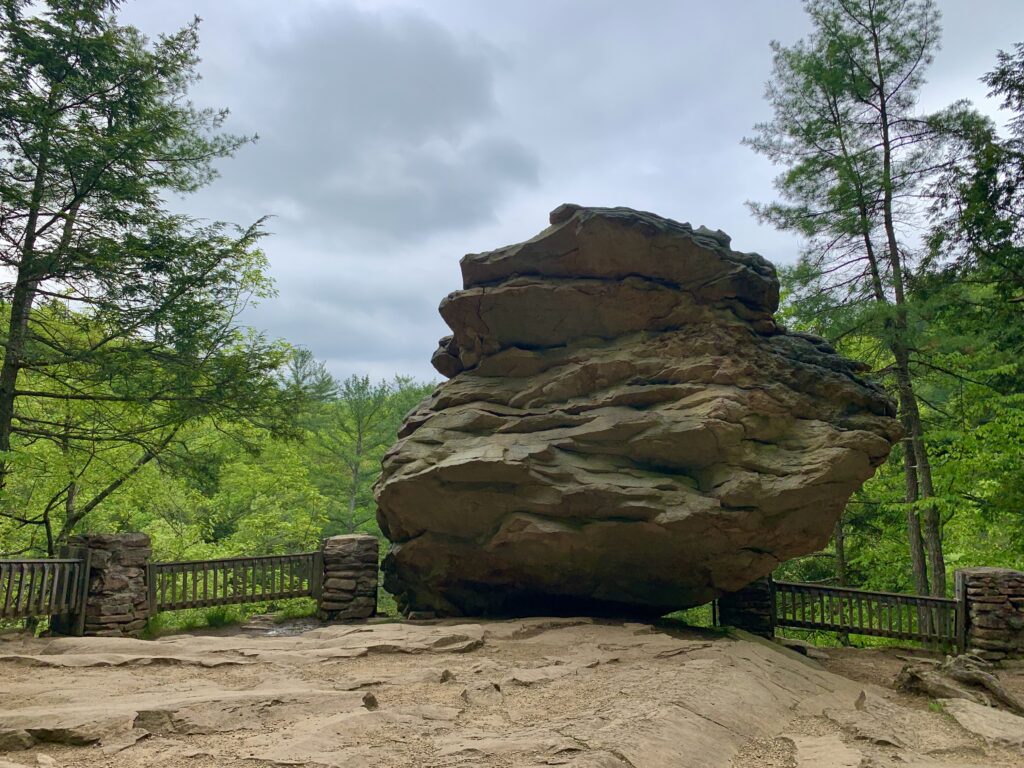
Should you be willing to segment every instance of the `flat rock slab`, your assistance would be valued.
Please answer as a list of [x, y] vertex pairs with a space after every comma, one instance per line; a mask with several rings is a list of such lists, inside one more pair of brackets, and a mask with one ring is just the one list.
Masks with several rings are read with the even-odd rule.
[[119, 653], [87, 653], [83, 654], [42, 655], [0, 654], [0, 662], [41, 667], [52, 666], [69, 667], [132, 666], [168, 665], [193, 665], [209, 667], [246, 664], [250, 662], [243, 659], [223, 658], [209, 658], [186, 654], [170, 655]]
[[794, 735], [785, 737], [793, 743], [795, 750], [796, 768], [860, 768], [864, 759], [864, 753], [848, 745], [837, 735], [815, 736], [801, 736]]
[[1014, 714], [982, 705], [963, 699], [943, 699], [941, 702], [945, 711], [951, 716], [965, 729], [993, 743], [1007, 746], [1024, 747], [1024, 718]]
[[[570, 766], [576, 768], [733, 768], [768, 765], [750, 745], [790, 743], [801, 765], [844, 766], [855, 752], [879, 766], [927, 764], [933, 768], [952, 768], [975, 762], [990, 768], [1019, 765], [1020, 749], [988, 743], [956, 726], [946, 715], [886, 699], [883, 692], [826, 672], [817, 664], [773, 644], [697, 633], [669, 632], [649, 624], [570, 619], [330, 626], [290, 636], [261, 636], [250, 632], [166, 638], [151, 642], [98, 638], [4, 642], [7, 659], [1, 659], [0, 759], [35, 768], [52, 759], [55, 765], [82, 768], [213, 768], [242, 761], [264, 764], [344, 768], [414, 768]], [[155, 657], [201, 660], [245, 659], [242, 665], [190, 664], [108, 665], [111, 653], [143, 658], [144, 647]], [[867, 737], [883, 724], [901, 733], [901, 745], [880, 744]], [[73, 665], [27, 666], [15, 657], [76, 658]]]

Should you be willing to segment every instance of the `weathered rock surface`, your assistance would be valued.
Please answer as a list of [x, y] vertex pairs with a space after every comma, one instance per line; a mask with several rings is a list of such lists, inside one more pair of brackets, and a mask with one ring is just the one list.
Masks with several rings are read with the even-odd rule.
[[444, 299], [439, 310], [453, 332], [434, 355], [435, 368], [451, 378], [409, 415], [377, 485], [378, 520], [394, 546], [385, 561], [386, 586], [406, 609], [462, 614], [622, 611], [662, 612], [702, 603], [767, 574], [781, 561], [822, 547], [847, 499], [885, 459], [899, 431], [892, 404], [879, 387], [857, 376], [862, 367], [842, 358], [820, 338], [786, 332], [772, 320], [779, 298], [774, 268], [760, 256], [731, 251], [728, 236], [635, 211], [561, 206], [552, 213], [552, 226], [527, 242], [461, 260], [465, 287]]
[[[118, 638], [0, 641], [8, 657], [0, 660], [0, 765], [93, 768], [214, 768], [242, 765], [354, 768], [491, 768], [561, 766], [588, 768], [749, 768], [753, 766], [916, 766], [934, 768], [1007, 768], [1021, 765], [1021, 753], [996, 710], [978, 708], [977, 721], [989, 736], [983, 739], [917, 700], [842, 677], [786, 649], [741, 635], [727, 638], [636, 623], [606, 622], [575, 618], [472, 623], [336, 625], [295, 635], [182, 635], [149, 642]], [[156, 659], [182, 658], [182, 665], [107, 666], [108, 658], [144, 656], [145, 648]], [[26, 667], [11, 660], [16, 656], [63, 660], [45, 667]], [[247, 661], [239, 665], [221, 665], [223, 659]]]
[[940, 700], [945, 711], [967, 731], [977, 734], [991, 743], [1020, 748], [1024, 748], [1024, 718], [1009, 712], [998, 710], [962, 699]]

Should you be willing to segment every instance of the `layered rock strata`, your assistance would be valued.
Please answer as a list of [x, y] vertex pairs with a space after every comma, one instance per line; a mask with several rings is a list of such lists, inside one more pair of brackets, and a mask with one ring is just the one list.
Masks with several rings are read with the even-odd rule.
[[823, 547], [847, 499], [885, 459], [899, 432], [893, 404], [880, 388], [859, 376], [864, 367], [843, 359], [821, 338], [787, 332], [773, 320], [780, 288], [772, 265], [760, 256], [732, 251], [728, 235], [624, 208], [605, 209], [563, 205], [551, 214], [551, 226], [529, 241], [461, 260], [464, 288], [443, 299], [439, 312], [452, 330], [432, 357], [435, 367], [449, 379], [407, 417], [376, 489], [380, 525], [393, 544], [385, 561], [385, 586], [407, 610], [468, 615], [596, 611], [656, 613], [700, 604], [767, 574], [782, 561]]

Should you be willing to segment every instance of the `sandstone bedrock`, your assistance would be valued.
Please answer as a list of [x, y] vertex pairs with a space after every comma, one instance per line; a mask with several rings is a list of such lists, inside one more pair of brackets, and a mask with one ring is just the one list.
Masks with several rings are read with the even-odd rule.
[[461, 259], [464, 287], [443, 299], [439, 311], [452, 331], [433, 355], [434, 366], [449, 379], [407, 416], [376, 488], [379, 524], [392, 543], [384, 564], [385, 584], [404, 609], [450, 615], [573, 613], [661, 613], [707, 602], [771, 572], [782, 561], [823, 547], [849, 497], [882, 464], [900, 433], [893, 404], [881, 387], [862, 377], [864, 366], [845, 359], [820, 337], [788, 332], [773, 320], [780, 289], [774, 267], [761, 256], [732, 251], [728, 235], [633, 210], [562, 205], [551, 213], [551, 226], [529, 241]]

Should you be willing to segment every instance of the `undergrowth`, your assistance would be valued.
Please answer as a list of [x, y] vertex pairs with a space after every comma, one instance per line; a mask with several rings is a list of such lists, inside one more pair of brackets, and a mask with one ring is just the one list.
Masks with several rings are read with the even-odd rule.
[[315, 615], [316, 611], [316, 602], [311, 598], [293, 598], [291, 599], [235, 605], [229, 605], [198, 609], [189, 609], [161, 612], [148, 620], [142, 634], [143, 638], [152, 639], [166, 635], [203, 629], [216, 629], [245, 623], [251, 616], [265, 614], [274, 614], [274, 622], [279, 623]]
[[807, 630], [781, 627], [777, 627], [775, 631], [777, 637], [797, 639], [819, 647], [847, 647], [863, 649], [882, 648], [890, 648], [933, 651], [942, 651], [951, 652], [948, 648], [915, 643], [904, 639], [888, 638], [854, 634], [842, 636], [838, 632], [832, 631]]
[[400, 615], [394, 596], [379, 587], [377, 601], [377, 612], [378, 616], [391, 617], [399, 617]]
[[[317, 610], [316, 601], [311, 598], [294, 598], [274, 601], [162, 612], [149, 619], [142, 633], [143, 638], [152, 639], [170, 634], [206, 629], [214, 629], [243, 624], [255, 615], [274, 614], [274, 622], [280, 624], [290, 621], [315, 616]], [[394, 597], [382, 589], [378, 589], [377, 616], [399, 619], [400, 615]]]
[[711, 629], [719, 629], [714, 626], [712, 604], [709, 603], [704, 605], [698, 606], [668, 614], [663, 617], [663, 621], [682, 624], [689, 627]]

